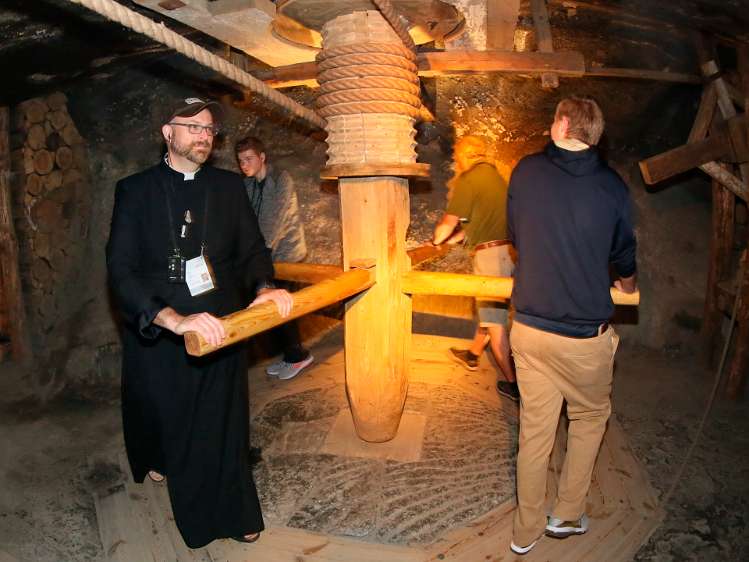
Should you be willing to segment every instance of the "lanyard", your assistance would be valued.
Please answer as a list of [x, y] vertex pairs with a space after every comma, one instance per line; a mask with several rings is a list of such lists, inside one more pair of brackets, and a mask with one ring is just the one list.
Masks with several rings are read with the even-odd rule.
[[[168, 187], [166, 182], [161, 182], [165, 195], [169, 225], [170, 235], [174, 253], [177, 256], [181, 255], [176, 235], [176, 226], [174, 222], [173, 212], [171, 202], [171, 198], [174, 193], [174, 178], [170, 179]], [[201, 248], [201, 255], [203, 255], [206, 244], [206, 239], [208, 216], [209, 201], [208, 192], [208, 188], [205, 189], [204, 210], [204, 218], [202, 227]]]

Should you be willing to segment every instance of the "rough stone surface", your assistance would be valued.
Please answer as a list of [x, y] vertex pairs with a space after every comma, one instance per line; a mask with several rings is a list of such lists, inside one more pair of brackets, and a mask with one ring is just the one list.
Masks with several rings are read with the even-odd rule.
[[[0, 365], [0, 547], [21, 562], [99, 562], [105, 560], [98, 537], [91, 490], [117, 479], [118, 468], [108, 463], [87, 463], [92, 454], [110, 459], [122, 446], [118, 401], [93, 404], [60, 398], [43, 406], [28, 393], [29, 385], [22, 372], [5, 363]], [[294, 519], [294, 525], [308, 525], [374, 542], [421, 541], [440, 526], [452, 527], [451, 517], [469, 520], [487, 507], [480, 497], [464, 508], [476, 510], [475, 514], [427, 512], [433, 495], [410, 497], [397, 491], [421, 489], [435, 467], [444, 474], [452, 468], [503, 459], [508, 450], [484, 451], [471, 447], [462, 448], [452, 440], [442, 445], [437, 437], [448, 434], [439, 428], [425, 440], [425, 451], [447, 451], [442, 462], [422, 460], [420, 469], [363, 459], [340, 459], [315, 453], [315, 443], [297, 454], [274, 448], [285, 427], [307, 426], [310, 433], [324, 434], [340, 404], [341, 388], [333, 388], [329, 394], [320, 391], [298, 394], [286, 404], [282, 400], [263, 409], [267, 417], [256, 416], [252, 435], [253, 445], [264, 445], [264, 458], [256, 470], [266, 520], [270, 525]], [[639, 562], [743, 561], [749, 559], [746, 523], [749, 519], [749, 460], [747, 453], [749, 426], [744, 403], [727, 403], [719, 396], [693, 458], [667, 508], [667, 518], [636, 557]], [[614, 411], [662, 500], [693, 437], [712, 382], [712, 374], [683, 353], [656, 351], [629, 345], [626, 339], [618, 352], [613, 395]], [[443, 389], [413, 383], [406, 411], [423, 411], [438, 398], [449, 403], [461, 402], [460, 396]], [[387, 491], [405, 502], [400, 505], [377, 488], [382, 507], [375, 514], [353, 510], [353, 505], [361, 507], [351, 494], [371, 494], [370, 479], [393, 482]], [[475, 427], [466, 407], [453, 432], [471, 439], [500, 439], [491, 427]], [[325, 509], [324, 501], [341, 497], [353, 503], [345, 518]], [[421, 499], [424, 512], [442, 520], [425, 522], [407, 511]], [[483, 405], [472, 403], [470, 411], [486, 416]], [[465, 483], [460, 493], [472, 494], [470, 482]], [[322, 401], [322, 407], [307, 408], [307, 402]], [[262, 439], [258, 429], [264, 427], [271, 433]], [[376, 528], [374, 520], [389, 525]]]
[[343, 386], [309, 391], [272, 401], [256, 417], [253, 424], [253, 442], [263, 446], [264, 462], [259, 465], [256, 478], [266, 519], [270, 523], [359, 538], [370, 541], [402, 544], [429, 543], [447, 530], [461, 526], [496, 507], [514, 494], [514, 459], [517, 442], [517, 421], [454, 387], [411, 383], [404, 411], [427, 416], [421, 459], [414, 462], [348, 457], [318, 453], [326, 434], [331, 428], [340, 408], [347, 408]]

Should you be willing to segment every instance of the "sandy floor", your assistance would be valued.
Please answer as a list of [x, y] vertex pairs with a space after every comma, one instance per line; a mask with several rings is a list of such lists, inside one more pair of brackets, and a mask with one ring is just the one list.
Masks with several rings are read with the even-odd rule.
[[[63, 397], [43, 409], [24, 396], [24, 377], [6, 363], [0, 367], [0, 561], [38, 562], [103, 560], [89, 488], [101, 474], [87, 463], [88, 456], [121, 446], [119, 411], [116, 397], [94, 404]], [[717, 401], [704, 435], [678, 489], [667, 507], [668, 515], [663, 525], [637, 555], [637, 561], [749, 560], [749, 540], [744, 530], [749, 517], [749, 448], [749, 419], [745, 414], [745, 402], [735, 404]], [[614, 408], [659, 493], [665, 493], [697, 428], [712, 381], [712, 374], [699, 367], [691, 356], [671, 357], [659, 352], [625, 347], [619, 351], [614, 394]]]

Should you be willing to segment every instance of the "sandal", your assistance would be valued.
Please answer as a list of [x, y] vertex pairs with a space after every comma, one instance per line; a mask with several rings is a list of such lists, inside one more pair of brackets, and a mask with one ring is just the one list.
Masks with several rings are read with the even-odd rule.
[[256, 532], [258, 533], [253, 533], [241, 536], [235, 537], [230, 537], [236, 541], [246, 543], [252, 543], [256, 542], [259, 538], [261, 532]]
[[161, 474], [158, 472], [152, 470], [147, 473], [147, 474], [150, 479], [155, 483], [159, 483], [164, 481], [165, 477]]

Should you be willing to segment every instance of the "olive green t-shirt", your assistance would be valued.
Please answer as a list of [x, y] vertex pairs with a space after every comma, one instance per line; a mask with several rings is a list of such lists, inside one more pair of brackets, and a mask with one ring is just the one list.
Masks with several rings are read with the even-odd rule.
[[466, 233], [466, 243], [469, 248], [481, 243], [493, 240], [502, 240], [507, 238], [507, 226], [506, 215], [508, 186], [493, 165], [486, 163], [479, 163], [456, 179], [452, 197], [447, 206], [446, 213], [458, 216]]

